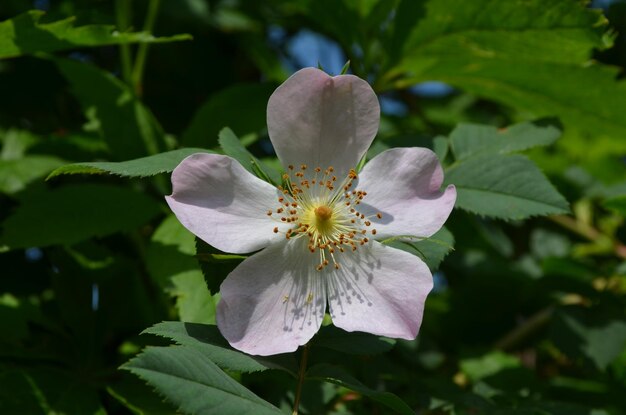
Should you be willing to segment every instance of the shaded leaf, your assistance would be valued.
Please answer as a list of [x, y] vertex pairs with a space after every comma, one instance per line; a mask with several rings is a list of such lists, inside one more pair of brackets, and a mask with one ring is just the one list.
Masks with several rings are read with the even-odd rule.
[[283, 414], [280, 410], [260, 398], [237, 382], [220, 369], [199, 349], [192, 347], [177, 346], [173, 347], [148, 347], [139, 355], [121, 367], [135, 374], [155, 388], [157, 392], [178, 408], [182, 412], [201, 415], [216, 414]]
[[349, 354], [358, 355], [374, 355], [384, 353], [392, 349], [396, 342], [395, 340], [367, 333], [359, 332], [347, 332], [334, 326], [330, 325], [321, 329], [312, 341], [314, 346], [318, 346]]
[[50, 23], [39, 23], [45, 13], [38, 10], [32, 10], [0, 23], [0, 59], [41, 52], [51, 52], [75, 48], [118, 44], [170, 42], [175, 41], [190, 40], [192, 36], [184, 34], [157, 38], [146, 32], [120, 33], [113, 26], [103, 25], [88, 25], [74, 28], [75, 16], [65, 19]]
[[0, 244], [15, 248], [61, 244], [72, 244], [88, 238], [108, 235], [116, 232], [133, 229], [152, 219], [161, 211], [160, 204], [149, 197], [128, 188], [119, 187], [108, 185], [83, 184], [66, 186], [56, 189], [44, 190], [20, 199], [21, 205], [2, 223], [3, 231], [0, 237]]
[[209, 150], [194, 148], [184, 148], [180, 149], [131, 160], [119, 162], [85, 162], [70, 164], [57, 168], [48, 175], [47, 180], [57, 176], [69, 174], [108, 174], [117, 175], [123, 177], [145, 177], [152, 176], [163, 173], [170, 173], [183, 159], [192, 154], [203, 152], [206, 153], [213, 153]]
[[618, 318], [613, 314], [609, 314], [600, 310], [588, 310], [576, 307], [567, 307], [556, 314], [552, 333], [556, 345], [571, 357], [583, 356], [594, 364], [598, 369], [605, 370], [608, 365], [621, 354], [626, 346], [626, 320], [622, 316]]
[[390, 408], [396, 413], [410, 415], [414, 415], [415, 411], [397, 396], [391, 393], [372, 390], [366, 386], [339, 367], [328, 364], [318, 364], [308, 369], [306, 373], [306, 379], [312, 379], [325, 381], [342, 386], [359, 393]]
[[64, 164], [66, 162], [58, 157], [43, 155], [30, 155], [23, 158], [7, 160], [0, 160], [0, 192], [9, 194], [17, 192], [24, 189], [30, 183], [41, 178], [54, 169]]
[[604, 207], [614, 211], [625, 217], [626, 217], [626, 195], [622, 195], [618, 196], [612, 197], [603, 202]]
[[266, 124], [266, 110], [267, 102], [275, 86], [266, 84], [242, 84], [229, 87], [211, 96], [197, 111], [191, 123], [181, 137], [181, 142], [187, 146], [198, 146], [212, 148], [217, 145], [218, 133], [224, 127], [231, 126], [236, 134], [240, 136], [264, 129]]
[[74, 93], [94, 127], [104, 138], [115, 160], [131, 159], [161, 152], [166, 149], [164, 132], [153, 114], [139, 100], [124, 83], [113, 75], [100, 69], [93, 65], [67, 59], [55, 58], [54, 62], [70, 84]]

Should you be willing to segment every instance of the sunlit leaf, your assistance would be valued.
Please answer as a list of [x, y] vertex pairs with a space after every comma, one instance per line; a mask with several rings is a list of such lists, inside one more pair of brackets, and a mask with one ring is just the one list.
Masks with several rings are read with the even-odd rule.
[[192, 36], [184, 34], [158, 38], [144, 32], [119, 33], [113, 26], [103, 25], [90, 25], [74, 27], [75, 18], [73, 17], [49, 23], [39, 23], [45, 13], [38, 10], [32, 10], [13, 18], [0, 22], [0, 59], [41, 52], [51, 52], [75, 48], [134, 43], [151, 43], [190, 40]]
[[276, 170], [269, 168], [246, 149], [230, 128], [224, 128], [219, 133], [219, 143], [224, 153], [240, 162], [245, 169], [265, 180], [274, 183], [281, 183], [281, 176]]
[[211, 151], [199, 148], [184, 148], [137, 159], [119, 162], [85, 162], [70, 164], [57, 168], [48, 175], [47, 180], [61, 175], [74, 174], [110, 174], [125, 177], [144, 177], [153, 176], [159, 174], [172, 172], [177, 165], [185, 158], [189, 155], [202, 152], [207, 153], [211, 153]]
[[192, 347], [178, 346], [176, 347], [150, 347], [122, 367], [138, 376], [155, 388], [157, 392], [181, 411], [200, 415], [219, 414], [282, 414], [280, 410], [257, 396], [221, 370], [199, 349]]
[[245, 372], [253, 372], [271, 369], [281, 369], [293, 374], [296, 370], [295, 361], [291, 355], [281, 355], [265, 357], [251, 356], [233, 349], [223, 337], [215, 325], [178, 322], [161, 322], [149, 328], [143, 332], [168, 338], [181, 345], [197, 348], [213, 362], [223, 369]]
[[546, 146], [554, 143], [560, 135], [560, 131], [551, 125], [543, 127], [532, 123], [523, 123], [500, 129], [492, 126], [482, 125], [460, 124], [450, 133], [450, 143], [456, 159], [461, 160], [473, 156], [491, 154], [505, 154], [525, 150], [537, 146]]
[[533, 163], [525, 157], [520, 155], [492, 156], [472, 157], [449, 168], [446, 173], [446, 182], [453, 184], [457, 187], [457, 197], [456, 206], [473, 213], [503, 219], [522, 219], [534, 216], [543, 215], [565, 213], [569, 211], [567, 202]]

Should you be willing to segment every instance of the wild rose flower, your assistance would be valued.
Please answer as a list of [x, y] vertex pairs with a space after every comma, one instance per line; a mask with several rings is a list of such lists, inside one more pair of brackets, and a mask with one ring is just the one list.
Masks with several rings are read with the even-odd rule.
[[319, 329], [327, 307], [335, 325], [348, 331], [362, 331], [395, 338], [414, 339], [420, 327], [425, 299], [433, 285], [431, 272], [418, 256], [376, 242], [390, 237], [409, 235], [427, 238], [440, 229], [452, 210], [456, 197], [454, 185], [441, 192], [443, 172], [434, 152], [423, 148], [396, 148], [385, 151], [372, 159], [358, 175], [355, 169], [377, 133], [380, 115], [377, 97], [366, 81], [351, 75], [329, 76], [318, 69], [307, 68], [297, 72], [275, 91], [268, 101], [267, 120], [270, 139], [285, 170], [284, 187], [277, 188], [251, 174], [232, 158], [214, 154], [195, 154], [182, 161], [172, 174], [173, 194], [165, 199], [183, 225], [200, 238], [220, 250], [232, 253], [248, 253], [259, 251], [242, 262], [221, 284], [221, 299], [217, 308], [217, 323], [221, 332], [233, 347], [250, 354], [269, 355], [294, 351], [309, 341]]

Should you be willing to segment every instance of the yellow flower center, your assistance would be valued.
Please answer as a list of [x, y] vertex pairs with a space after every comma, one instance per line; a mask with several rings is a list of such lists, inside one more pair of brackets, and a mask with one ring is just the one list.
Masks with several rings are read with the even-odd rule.
[[[376, 229], [368, 229], [371, 225], [370, 219], [356, 209], [367, 193], [364, 191], [352, 189], [353, 183], [357, 178], [356, 172], [352, 169], [339, 186], [332, 166], [323, 171], [319, 167], [308, 173], [306, 165], [302, 165], [299, 171], [294, 171], [293, 166], [289, 166], [289, 172], [283, 176], [285, 187], [279, 187], [283, 195], [278, 198], [280, 207], [275, 210], [271, 210], [266, 213], [283, 224], [291, 225], [287, 231], [281, 231], [278, 226], [274, 228], [274, 233], [284, 233], [287, 239], [304, 237], [308, 239], [308, 248], [311, 253], [319, 252], [320, 262], [316, 269], [320, 271], [332, 262], [335, 269], [340, 268], [336, 255], [349, 251], [355, 251], [361, 246], [369, 242], [367, 234], [376, 235]], [[378, 212], [375, 217], [383, 218]]]

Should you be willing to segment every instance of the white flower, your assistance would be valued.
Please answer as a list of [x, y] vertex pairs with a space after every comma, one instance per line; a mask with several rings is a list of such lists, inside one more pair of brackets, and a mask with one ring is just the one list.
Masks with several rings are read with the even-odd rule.
[[186, 158], [172, 173], [173, 194], [165, 199], [184, 226], [209, 244], [225, 252], [244, 253], [259, 251], [242, 262], [223, 282], [217, 312], [218, 328], [233, 347], [251, 354], [268, 355], [293, 351], [310, 340], [320, 327], [327, 305], [334, 324], [348, 331], [363, 331], [390, 337], [412, 339], [417, 335], [422, 318], [424, 302], [432, 286], [432, 277], [426, 265], [416, 256], [381, 244], [375, 240], [404, 235], [428, 237], [440, 229], [452, 210], [456, 197], [454, 185], [442, 192], [443, 171], [433, 151], [422, 148], [395, 148], [382, 153], [370, 161], [358, 176], [354, 169], [367, 150], [377, 132], [380, 115], [378, 100], [366, 81], [351, 75], [329, 76], [320, 70], [308, 68], [296, 73], [275, 91], [268, 103], [267, 118], [269, 134], [277, 154], [286, 171], [286, 187], [278, 189], [247, 172], [237, 161], [226, 156], [200, 153]]

